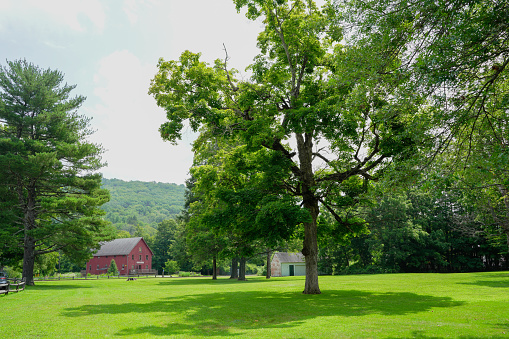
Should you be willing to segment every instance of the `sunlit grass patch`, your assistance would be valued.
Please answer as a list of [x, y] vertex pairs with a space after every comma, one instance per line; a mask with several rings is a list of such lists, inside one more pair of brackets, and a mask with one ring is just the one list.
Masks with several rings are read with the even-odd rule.
[[244, 282], [223, 278], [213, 281], [209, 277], [191, 278], [163, 278], [140, 279], [135, 281], [115, 280], [60, 281], [40, 282], [20, 293], [0, 297], [0, 302], [6, 314], [0, 324], [0, 332], [8, 337], [89, 338], [114, 336], [131, 337], [216, 337], [228, 336], [262, 338], [477, 338], [489, 337], [500, 338], [509, 337], [509, 275], [505, 272], [491, 273], [449, 274], [406, 274], [320, 277], [321, 295], [303, 295], [304, 277], [271, 278], [253, 277]]

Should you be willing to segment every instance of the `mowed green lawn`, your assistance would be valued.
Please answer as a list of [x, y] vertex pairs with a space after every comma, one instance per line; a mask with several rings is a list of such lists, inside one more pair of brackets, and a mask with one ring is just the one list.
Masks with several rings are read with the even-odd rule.
[[1, 297], [0, 338], [31, 338], [178, 337], [182, 338], [203, 337], [268, 338], [509, 338], [509, 272], [490, 273], [442, 274], [410, 274], [335, 276], [320, 276], [321, 295], [303, 295], [304, 277], [275, 278], [253, 277], [246, 282], [231, 281], [225, 277], [215, 281], [208, 278], [153, 278], [130, 281], [123, 279], [40, 282], [22, 292]]

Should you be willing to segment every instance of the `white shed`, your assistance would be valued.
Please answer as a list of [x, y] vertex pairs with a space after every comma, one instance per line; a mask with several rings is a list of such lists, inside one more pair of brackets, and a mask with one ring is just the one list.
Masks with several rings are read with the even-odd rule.
[[276, 252], [273, 257], [271, 263], [271, 276], [275, 277], [290, 276], [303, 276], [306, 274], [305, 257], [300, 253]]

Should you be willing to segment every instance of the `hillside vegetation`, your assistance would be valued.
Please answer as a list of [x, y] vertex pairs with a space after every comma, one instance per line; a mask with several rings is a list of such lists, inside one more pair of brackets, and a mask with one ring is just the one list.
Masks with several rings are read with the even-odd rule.
[[107, 212], [105, 218], [113, 224], [117, 229], [127, 231], [132, 235], [143, 230], [143, 232], [149, 234], [154, 233], [158, 223], [166, 219], [172, 218], [180, 212], [184, 205], [184, 198], [185, 186], [171, 183], [132, 181], [125, 181], [117, 179], [103, 179], [103, 188], [109, 190], [111, 198], [109, 202], [101, 207]]

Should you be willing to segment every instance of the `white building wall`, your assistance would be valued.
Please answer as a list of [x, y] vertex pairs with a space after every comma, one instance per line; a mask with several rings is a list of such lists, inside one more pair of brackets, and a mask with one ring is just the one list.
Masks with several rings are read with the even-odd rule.
[[294, 275], [297, 276], [302, 276], [306, 275], [306, 272], [305, 263], [281, 263], [281, 276], [290, 276], [290, 271], [289, 266], [292, 265], [294, 266]]
[[295, 265], [295, 275], [298, 276], [305, 276], [306, 274], [306, 268], [305, 263], [301, 264], [299, 263]]
[[289, 264], [287, 263], [281, 263], [281, 276], [289, 276]]

